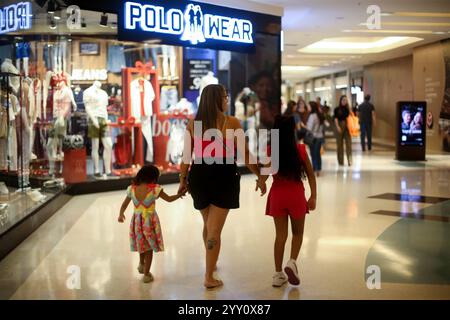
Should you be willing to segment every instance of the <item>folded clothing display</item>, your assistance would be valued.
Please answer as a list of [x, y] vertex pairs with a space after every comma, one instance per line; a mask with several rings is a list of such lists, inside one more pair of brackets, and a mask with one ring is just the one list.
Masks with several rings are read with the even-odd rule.
[[59, 179], [55, 179], [44, 182], [43, 187], [46, 188], [50, 189], [51, 188], [62, 188], [65, 186], [65, 182], [63, 178], [57, 178]]

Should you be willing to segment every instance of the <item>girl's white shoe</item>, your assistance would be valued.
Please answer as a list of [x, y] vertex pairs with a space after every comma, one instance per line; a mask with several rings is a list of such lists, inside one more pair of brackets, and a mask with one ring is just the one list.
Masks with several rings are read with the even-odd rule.
[[292, 259], [288, 261], [286, 266], [284, 270], [286, 273], [288, 277], [289, 283], [292, 285], [299, 285], [300, 283], [300, 279], [298, 273], [297, 265], [295, 260]]
[[273, 276], [272, 286], [275, 287], [280, 287], [285, 284], [288, 280], [286, 276], [283, 272], [276, 272]]
[[143, 280], [144, 283], [149, 283], [153, 281], [154, 279], [151, 273], [148, 275], [144, 275]]

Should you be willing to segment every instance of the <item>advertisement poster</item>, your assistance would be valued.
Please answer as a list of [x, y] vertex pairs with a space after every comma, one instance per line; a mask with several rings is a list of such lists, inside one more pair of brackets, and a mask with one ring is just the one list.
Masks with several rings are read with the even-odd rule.
[[191, 59], [185, 61], [185, 76], [186, 78], [184, 83], [187, 87], [186, 90], [199, 90], [202, 78], [208, 74], [208, 72], [213, 72], [213, 59]]
[[446, 78], [444, 98], [443, 101], [440, 114], [440, 119], [439, 121], [442, 138], [443, 147], [444, 151], [450, 152], [450, 41], [446, 41], [442, 43], [443, 47], [445, 66], [446, 70], [445, 71]]
[[425, 106], [415, 103], [404, 103], [400, 105], [401, 120], [400, 131], [400, 145], [405, 146], [423, 146], [425, 139], [425, 125], [424, 121], [425, 117]]

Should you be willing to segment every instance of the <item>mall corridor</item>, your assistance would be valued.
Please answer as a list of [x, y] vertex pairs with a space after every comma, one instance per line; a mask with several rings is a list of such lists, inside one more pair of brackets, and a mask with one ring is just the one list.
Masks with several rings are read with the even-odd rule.
[[[201, 236], [202, 222], [199, 213], [194, 211], [191, 198], [187, 197], [172, 204], [158, 202], [157, 207], [163, 229], [166, 251], [155, 255], [152, 269], [155, 279], [151, 285], [143, 284], [137, 271], [138, 255], [129, 251], [128, 227], [131, 211], [127, 211], [126, 224], [117, 223], [118, 210], [126, 192], [122, 191], [76, 196], [0, 263], [0, 299], [239, 299], [450, 299], [450, 252], [447, 247], [450, 240], [450, 163], [445, 156], [431, 154], [425, 163], [399, 162], [395, 161], [391, 150], [378, 147], [373, 153], [363, 156], [358, 152], [353, 168], [337, 168], [334, 151], [327, 153], [324, 158], [325, 164], [323, 176], [318, 179], [318, 205], [316, 210], [307, 216], [304, 241], [299, 260], [302, 284], [298, 287], [287, 285], [281, 288], [272, 288], [274, 226], [271, 218], [264, 216], [265, 200], [254, 192], [254, 179], [248, 175], [242, 178], [241, 208], [230, 212], [223, 234], [222, 252], [218, 264], [218, 275], [224, 280], [224, 287], [213, 291], [205, 290], [202, 285], [204, 268], [204, 250]], [[378, 265], [381, 271], [381, 289], [369, 290], [366, 284], [367, 266]], [[67, 282], [71, 275], [71, 266], [80, 267], [80, 289], [71, 289]], [[164, 187], [168, 193], [175, 193], [178, 185], [169, 185]]]

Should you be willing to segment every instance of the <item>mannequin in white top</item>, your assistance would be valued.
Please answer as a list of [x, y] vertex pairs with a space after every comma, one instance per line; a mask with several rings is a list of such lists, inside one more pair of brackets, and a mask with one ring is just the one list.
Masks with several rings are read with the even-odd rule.
[[206, 76], [202, 77], [200, 84], [199, 92], [199, 96], [197, 100], [198, 105], [199, 105], [202, 92], [205, 87], [212, 84], [219, 84], [219, 82], [218, 78], [215, 77], [214, 72], [210, 71], [209, 71]]
[[18, 93], [20, 86], [20, 82], [19, 71], [14, 65], [11, 59], [7, 58], [6, 58], [2, 64], [1, 67], [1, 72], [15, 74], [18, 76], [10, 76], [9, 79], [9, 84], [15, 94], [19, 94]]
[[55, 160], [63, 160], [62, 143], [64, 138], [67, 134], [67, 124], [71, 111], [71, 107], [76, 111], [77, 106], [71, 89], [67, 86], [65, 81], [60, 81], [57, 85], [57, 89], [54, 93], [53, 98], [53, 128], [49, 136], [47, 144], [47, 151], [49, 159], [49, 175], [54, 176]]
[[99, 81], [95, 81], [92, 86], [85, 90], [83, 94], [83, 100], [89, 121], [88, 128], [88, 137], [91, 138], [92, 144], [92, 157], [94, 165], [94, 173], [97, 178], [102, 176], [99, 169], [99, 143], [101, 138], [104, 149], [103, 155], [104, 165], [104, 170], [106, 175], [111, 175], [112, 141], [108, 131], [108, 125], [109, 123], [107, 109], [109, 97], [105, 91], [101, 89], [101, 84]]

